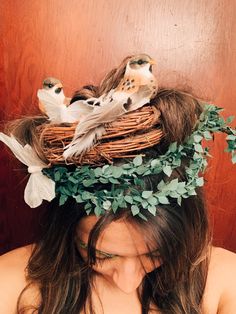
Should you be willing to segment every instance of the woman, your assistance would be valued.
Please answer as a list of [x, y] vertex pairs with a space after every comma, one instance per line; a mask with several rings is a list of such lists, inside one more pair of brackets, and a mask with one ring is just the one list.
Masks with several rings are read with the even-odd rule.
[[[236, 276], [236, 255], [226, 250], [212, 247], [207, 215], [200, 191], [197, 187], [196, 192], [179, 202], [178, 198], [172, 197], [154, 206], [153, 199], [147, 198], [152, 205], [150, 209], [134, 215], [132, 201], [126, 197], [126, 206], [117, 210], [106, 210], [96, 216], [92, 210], [89, 215], [80, 199], [79, 203], [73, 198], [68, 198], [64, 205], [58, 207], [58, 199], [53, 200], [44, 220], [42, 236], [38, 243], [18, 249], [4, 255], [0, 258], [1, 291], [0, 313], [20, 313], [50, 313], [103, 313], [107, 314], [128, 313], [181, 313], [234, 314], [236, 309], [236, 284], [230, 280]], [[165, 132], [166, 143], [145, 150], [147, 159], [160, 158], [160, 149], [166, 153], [166, 144], [173, 141], [182, 143], [187, 136], [191, 135], [194, 125], [202, 110], [199, 101], [190, 95], [179, 91], [171, 90], [160, 90], [153, 100], [162, 114], [162, 127]], [[188, 175], [186, 170], [192, 155], [181, 159], [181, 165], [174, 168], [170, 177], [162, 172], [140, 176], [142, 183], [130, 183], [128, 187], [129, 193], [133, 189], [141, 194], [146, 191], [154, 193], [163, 185], [176, 179], [185, 184]], [[30, 144], [40, 156], [44, 158], [38, 139], [34, 135], [35, 125], [42, 123], [43, 118], [27, 119], [16, 123], [12, 132], [19, 141]], [[99, 88], [88, 86], [77, 93], [72, 101], [92, 97], [97, 97], [110, 90], [124, 73], [127, 58], [118, 69], [111, 71], [103, 81]], [[111, 188], [112, 184], [105, 183], [96, 186], [95, 192]], [[116, 164], [121, 166], [128, 161], [123, 159]]]
[[38, 244], [18, 249], [4, 255], [0, 258], [1, 272], [1, 313], [15, 313], [17, 300], [21, 292], [30, 281], [32, 283], [21, 296], [19, 308], [26, 308], [32, 306], [39, 307], [39, 313], [104, 313], [190, 313], [234, 313], [236, 307], [235, 300], [235, 289], [236, 259], [235, 254], [220, 248], [211, 248], [209, 238], [207, 216], [199, 195], [185, 200], [181, 207], [177, 206], [169, 206], [157, 207], [158, 215], [154, 217], [150, 214], [148, 221], [133, 217], [130, 210], [124, 210], [117, 214], [109, 213], [99, 218], [93, 215], [89, 216], [75, 203], [71, 202], [64, 206], [55, 206], [49, 210], [42, 238]]

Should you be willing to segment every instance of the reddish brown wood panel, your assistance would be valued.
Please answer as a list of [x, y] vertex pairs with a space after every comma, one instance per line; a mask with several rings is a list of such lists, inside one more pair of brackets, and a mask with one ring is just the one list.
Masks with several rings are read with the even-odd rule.
[[[36, 91], [41, 85], [43, 78], [50, 75], [60, 78], [64, 83], [66, 95], [70, 96], [75, 89], [87, 83], [97, 84], [106, 72], [118, 64], [125, 56], [143, 51], [154, 57], [158, 63], [156, 74], [162, 86], [182, 87], [190, 86], [195, 94], [224, 108], [226, 115], [236, 115], [236, 92], [235, 88], [236, 78], [236, 23], [235, 16], [236, 4], [234, 0], [195, 1], [181, 0], [177, 1], [167, 0], [160, 1], [152, 0], [96, 0], [63, 0], [23, 1], [2, 0], [1, 4], [0, 69], [0, 112], [2, 121], [7, 120], [37, 111]], [[42, 209], [32, 210], [23, 203], [23, 192], [27, 173], [20, 165], [8, 157], [1, 144], [1, 185], [0, 236], [2, 251], [7, 250], [31, 241], [38, 228], [37, 220]], [[223, 154], [224, 144], [222, 136], [218, 136], [212, 147], [213, 158], [206, 176], [208, 181], [206, 190], [208, 205], [214, 228], [214, 243], [236, 251], [236, 165], [232, 166], [227, 155]]]

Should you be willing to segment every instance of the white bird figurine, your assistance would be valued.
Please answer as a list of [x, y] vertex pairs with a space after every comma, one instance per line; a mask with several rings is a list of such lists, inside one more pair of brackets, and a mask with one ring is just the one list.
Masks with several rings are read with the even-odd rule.
[[76, 128], [72, 142], [66, 146], [63, 156], [67, 159], [73, 156], [77, 156], [85, 152], [93, 145], [95, 140], [101, 137], [105, 131], [104, 124], [114, 121], [120, 116], [126, 113], [126, 112], [135, 110], [150, 102], [150, 99], [154, 98], [157, 92], [157, 82], [152, 72], [152, 65], [156, 63], [152, 58], [145, 54], [141, 54], [132, 57], [128, 60], [123, 77], [116, 88], [112, 89], [108, 94], [102, 95], [98, 98], [91, 98], [85, 101], [93, 104], [94, 108], [92, 112], [85, 116], [80, 121]]
[[[53, 77], [49, 77], [43, 80], [43, 89], [53, 96], [56, 99], [60, 101], [60, 103], [62, 103], [66, 105], [68, 105], [70, 101], [70, 98], [65, 97], [63, 89], [63, 85], [62, 85], [61, 81]], [[39, 109], [40, 109], [42, 113], [46, 113], [46, 111], [45, 107], [43, 103], [39, 101]]]
[[65, 97], [62, 84], [59, 80], [51, 77], [48, 77], [43, 82], [43, 89], [39, 89], [37, 93], [39, 100], [39, 108], [42, 112], [48, 116], [49, 120], [53, 123], [62, 123], [66, 122], [71, 123], [78, 122], [83, 116], [89, 114], [93, 109], [93, 107], [84, 101], [77, 102], [70, 105], [69, 106], [70, 98]]

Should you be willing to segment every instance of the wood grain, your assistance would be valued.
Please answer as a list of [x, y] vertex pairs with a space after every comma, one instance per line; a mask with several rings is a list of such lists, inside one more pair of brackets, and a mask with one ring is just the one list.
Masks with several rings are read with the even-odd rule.
[[[61, 79], [65, 87], [65, 92], [69, 97], [78, 88], [86, 84], [97, 84], [108, 71], [120, 63], [125, 56], [145, 51], [159, 62], [155, 71], [161, 86], [191, 88], [193, 93], [224, 108], [226, 115], [236, 115], [236, 88], [236, 21], [235, 16], [236, 2], [232, 0], [195, 1], [183, 0], [174, 1], [170, 0], [99, 0], [95, 1], [89, 0], [44, 0], [40, 1], [34, 0], [1, 0], [0, 71], [0, 114], [3, 121], [18, 117], [24, 114], [31, 114], [37, 112], [36, 92], [45, 77], [50, 75]], [[223, 136], [217, 136], [212, 146], [212, 158], [206, 178], [208, 182], [206, 188], [207, 202], [214, 228], [214, 239], [215, 243], [236, 251], [236, 166], [232, 166], [227, 155], [223, 153], [224, 145]], [[1, 196], [0, 225], [3, 231], [2, 250], [7, 250], [31, 240], [33, 231], [37, 229], [37, 221], [41, 210], [32, 210], [26, 207], [22, 199], [26, 172], [11, 170], [23, 168], [19, 164], [9, 160], [5, 150], [1, 155], [1, 181], [0, 190]]]

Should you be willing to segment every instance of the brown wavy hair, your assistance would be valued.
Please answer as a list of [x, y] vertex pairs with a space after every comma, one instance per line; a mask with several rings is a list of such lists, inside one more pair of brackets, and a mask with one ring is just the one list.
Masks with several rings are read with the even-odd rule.
[[[197, 195], [184, 199], [181, 206], [173, 201], [170, 205], [157, 206], [157, 214], [154, 218], [150, 213], [147, 222], [137, 217], [133, 217], [128, 208], [119, 211], [115, 214], [108, 212], [100, 218], [90, 233], [88, 253], [89, 258], [94, 264], [96, 260], [94, 250], [98, 238], [102, 231], [113, 221], [120, 219], [124, 219], [138, 227], [145, 233], [151, 233], [160, 251], [161, 258], [163, 262], [161, 266], [145, 276], [139, 291], [139, 296], [142, 307], [142, 314], [147, 314], [151, 306], [158, 308], [161, 313], [176, 314], [201, 314], [202, 299], [205, 287], [208, 268], [208, 259], [211, 237], [209, 232], [208, 219], [201, 192], [199, 190]], [[93, 272], [82, 258], [76, 246], [75, 231], [80, 219], [86, 215], [82, 207], [72, 199], [63, 206], [59, 206], [56, 198], [50, 205], [44, 220], [42, 236], [36, 244], [27, 266], [27, 278], [28, 284], [19, 297], [17, 307], [17, 313], [25, 313], [30, 308], [41, 314], [69, 314], [78, 313], [83, 310], [91, 314], [95, 313], [92, 302]], [[186, 137], [190, 135], [196, 124], [196, 119], [202, 111], [201, 102], [188, 92], [174, 89], [161, 88], [151, 102], [161, 111], [161, 123], [165, 136], [160, 146], [154, 147], [145, 151], [148, 156], [157, 156], [160, 152], [160, 147], [167, 147], [169, 143], [175, 141], [182, 143]], [[38, 125], [48, 122], [46, 117], [38, 116], [18, 120], [9, 126], [8, 130], [23, 144], [30, 143], [42, 160], [46, 162], [36, 130]], [[124, 73], [126, 64], [130, 57], [126, 57], [119, 67], [108, 73], [99, 86], [87, 85], [76, 92], [71, 102], [92, 97], [98, 97], [116, 87]], [[24, 296], [31, 286], [37, 286], [41, 296], [38, 306], [28, 305], [24, 303]], [[145, 176], [145, 189], [155, 190], [158, 183], [163, 178], [159, 175]], [[180, 168], [176, 170], [174, 176], [185, 180], [184, 163], [188, 161], [185, 160]]]
[[[158, 247], [162, 261], [162, 265], [146, 275], [139, 290], [139, 297], [142, 308], [142, 314], [148, 314], [150, 308], [156, 308], [162, 313], [175, 314], [201, 314], [202, 299], [206, 282], [208, 267], [208, 258], [210, 238], [208, 230], [208, 222], [206, 210], [199, 191], [197, 196], [184, 199], [181, 206], [173, 202], [169, 205], [158, 206], [156, 216], [147, 213], [147, 221], [133, 215], [128, 207], [115, 213], [108, 212], [100, 218], [90, 233], [88, 253], [90, 263], [96, 263], [95, 249], [97, 240], [102, 231], [113, 221], [124, 219], [141, 230], [145, 235], [150, 234]], [[35, 313], [46, 314], [50, 313], [55, 314], [69, 313], [73, 314], [82, 312], [97, 314], [92, 303], [93, 277], [93, 271], [83, 259], [77, 248], [75, 235], [78, 223], [86, 214], [82, 207], [71, 198], [64, 206], [58, 206], [57, 200], [53, 201], [45, 217], [41, 240], [36, 244], [27, 266], [27, 277], [29, 284], [25, 289], [29, 289], [31, 285], [38, 286], [41, 297], [41, 304], [35, 308]], [[160, 178], [154, 177], [145, 179], [146, 184], [145, 188], [154, 190]], [[25, 304], [20, 304], [21, 296], [18, 303], [18, 313], [24, 313]]]

